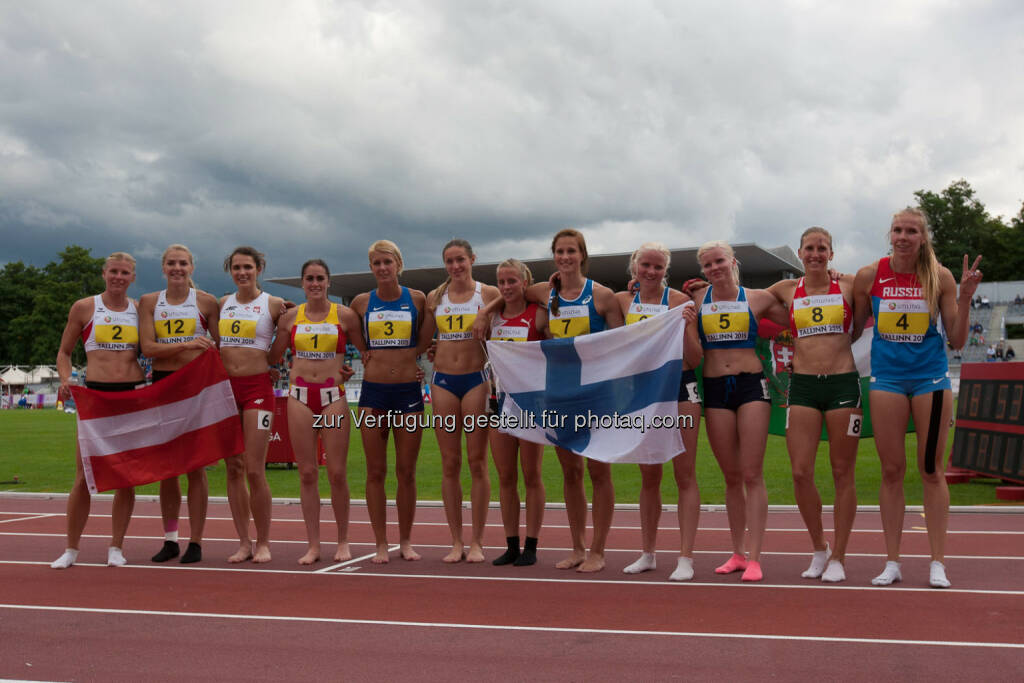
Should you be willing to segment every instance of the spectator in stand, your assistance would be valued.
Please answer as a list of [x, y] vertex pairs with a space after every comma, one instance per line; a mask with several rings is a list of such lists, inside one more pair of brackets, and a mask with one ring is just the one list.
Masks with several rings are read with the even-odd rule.
[[1014, 300], [1014, 305], [1019, 306], [1023, 304], [1024, 304], [1024, 298], [1022, 298], [1021, 294], [1017, 294]]
[[981, 298], [981, 302], [980, 306], [983, 308], [991, 308], [991, 303], [988, 297], [983, 295]]
[[1000, 340], [996, 346], [995, 352], [995, 356], [997, 360], [1002, 360], [1004, 356], [1004, 349], [1005, 345], [1003, 340]]
[[1015, 352], [1012, 346], [1008, 345], [1004, 357], [1004, 361], [1010, 361], [1015, 359]]
[[993, 344], [988, 347], [986, 351], [986, 361], [991, 362], [995, 361], [995, 345]]

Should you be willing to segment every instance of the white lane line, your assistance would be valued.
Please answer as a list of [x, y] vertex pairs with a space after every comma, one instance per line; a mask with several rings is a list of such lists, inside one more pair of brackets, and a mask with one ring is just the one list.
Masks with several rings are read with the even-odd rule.
[[[336, 569], [348, 566], [371, 559], [376, 556], [376, 551], [359, 557], [353, 558], [347, 561], [328, 566], [318, 570], [312, 573], [328, 573]], [[388, 548], [389, 553], [399, 549], [400, 545], [395, 545]], [[366, 544], [350, 543], [350, 545], [368, 545]]]
[[[0, 520], [0, 524], [16, 522], [27, 521], [52, 517], [64, 517], [63, 513], [44, 513], [40, 514], [37, 514], [30, 516], [11, 519], [6, 519]], [[6, 513], [0, 513], [1, 514], [8, 514]]]
[[938, 641], [902, 639], [832, 637], [820, 636], [793, 636], [789, 635], [640, 630], [526, 626], [481, 624], [380, 620], [238, 614], [90, 608], [78, 607], [0, 604], [0, 609], [122, 615], [198, 618], [309, 623], [322, 623], [348, 625], [367, 625], [424, 628], [442, 628], [475, 630], [628, 636], [658, 636], [727, 639], [841, 643], [860, 644], [904, 645], [1014, 649], [1024, 649], [1024, 643], [965, 641]]
[[[963, 589], [959, 588], [938, 589], [922, 587], [912, 587], [901, 584], [897, 586], [879, 587], [868, 585], [823, 584], [820, 580], [799, 584], [741, 583], [681, 582], [619, 579], [524, 577], [447, 575], [433, 574], [354, 572], [332, 572], [323, 576], [343, 576], [370, 577], [386, 579], [432, 579], [456, 581], [485, 581], [568, 584], [588, 584], [626, 586], [671, 586], [680, 590], [697, 587], [706, 587], [740, 589], [774, 589], [852, 591], [929, 593], [935, 596], [953, 594], [990, 595], [1024, 597], [1024, 590]], [[130, 564], [112, 570], [125, 572], [130, 569], [176, 571], [244, 572], [310, 576], [321, 572], [305, 570], [268, 569], [236, 566], [232, 568], [190, 565]], [[0, 560], [0, 565], [49, 566], [49, 562], [31, 561]], [[74, 566], [107, 568], [107, 564], [76, 562]]]

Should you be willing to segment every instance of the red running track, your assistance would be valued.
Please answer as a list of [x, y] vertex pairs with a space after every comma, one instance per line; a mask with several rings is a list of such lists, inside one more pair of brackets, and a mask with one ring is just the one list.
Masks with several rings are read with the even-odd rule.
[[[927, 543], [920, 514], [907, 513], [902, 585], [875, 589], [868, 584], [884, 563], [878, 513], [861, 512], [851, 543], [846, 582], [832, 587], [798, 577], [808, 562], [808, 539], [796, 512], [770, 513], [762, 584], [740, 585], [737, 575], [721, 577], [711, 571], [729, 553], [725, 512], [702, 513], [694, 582], [676, 585], [665, 580], [675, 564], [675, 513], [663, 514], [657, 570], [635, 577], [620, 573], [640, 547], [637, 512], [617, 510], [605, 571], [591, 576], [553, 569], [569, 542], [563, 510], [548, 509], [538, 566], [521, 568], [441, 563], [448, 537], [441, 508], [420, 507], [413, 539], [424, 560], [376, 566], [361, 558], [373, 550], [364, 508], [354, 506], [350, 539], [357, 559], [340, 568], [324, 562], [302, 569], [295, 562], [305, 549], [304, 530], [297, 505], [275, 505], [271, 564], [226, 565], [236, 543], [226, 505], [211, 503], [202, 563], [157, 565], [147, 561], [163, 540], [156, 503], [139, 502], [125, 546], [128, 568], [102, 567], [109, 530], [109, 499], [97, 498], [77, 566], [58, 573], [47, 566], [63, 550], [63, 501], [0, 497], [0, 677], [39, 680], [198, 680], [414, 678], [424, 680], [482, 677], [613, 680], [757, 678], [1007, 680], [1018, 678], [1024, 654], [1024, 516], [1010, 512], [952, 514], [946, 566], [955, 588], [944, 591], [927, 589]], [[496, 547], [504, 542], [498, 510], [491, 510], [487, 541]], [[323, 538], [333, 538], [329, 507], [324, 508]], [[326, 558], [334, 549], [323, 543]]]

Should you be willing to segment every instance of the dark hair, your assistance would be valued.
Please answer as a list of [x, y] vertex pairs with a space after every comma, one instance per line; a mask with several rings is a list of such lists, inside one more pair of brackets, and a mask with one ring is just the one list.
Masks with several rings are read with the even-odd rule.
[[[474, 256], [474, 252], [469, 242], [463, 239], [458, 238], [454, 238], [446, 243], [442, 249], [442, 259], [444, 259], [444, 254], [449, 248], [458, 247], [465, 250], [471, 260]], [[443, 284], [439, 287], [437, 295], [439, 297], [443, 296], [451, 282], [451, 277], [449, 274]]]
[[331, 276], [329, 268], [323, 259], [315, 258], [306, 261], [302, 266], [300, 272], [300, 278], [304, 276], [306, 270], [309, 266], [316, 265], [322, 267], [325, 271], [327, 276], [328, 284], [327, 290], [330, 290], [330, 278]]
[[[584, 236], [580, 231], [569, 228], [558, 231], [553, 238], [551, 245], [551, 250], [554, 255], [557, 241], [561, 238], [566, 237], [571, 237], [576, 239], [578, 247], [582, 255], [580, 267], [582, 273], [586, 274], [588, 261], [588, 254]], [[556, 317], [559, 313], [558, 294], [561, 290], [562, 283], [560, 277], [555, 279], [554, 285], [556, 296], [549, 304], [549, 308]]]
[[225, 259], [223, 266], [225, 272], [230, 272], [231, 263], [235, 255], [243, 255], [252, 258], [257, 267], [257, 269], [261, 271], [265, 270], [266, 262], [265, 255], [254, 248], [254, 247], [242, 245], [235, 248], [233, 252]]

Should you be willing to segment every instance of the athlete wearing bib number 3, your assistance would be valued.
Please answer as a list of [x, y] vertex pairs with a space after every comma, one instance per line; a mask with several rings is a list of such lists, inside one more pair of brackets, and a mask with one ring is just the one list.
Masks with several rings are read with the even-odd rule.
[[936, 324], [940, 316], [951, 348], [960, 349], [968, 337], [970, 302], [982, 277], [978, 267], [980, 255], [969, 268], [965, 254], [959, 289], [951, 271], [939, 264], [933, 252], [925, 213], [915, 208], [906, 208], [893, 216], [889, 233], [892, 255], [857, 271], [855, 283], [855, 337], [870, 313], [876, 317], [871, 353], [872, 369], [870, 400], [874, 436], [882, 468], [882, 484], [879, 500], [888, 561], [883, 571], [871, 582], [875, 585], [889, 585], [902, 580], [899, 551], [905, 509], [903, 487], [906, 464], [905, 441], [909, 417], [913, 415], [917, 433], [917, 463], [923, 486], [923, 502], [931, 556], [929, 586], [940, 588], [951, 586], [943, 565], [948, 518], [949, 496], [944, 474], [944, 460], [952, 410], [952, 395], [944, 346]]

